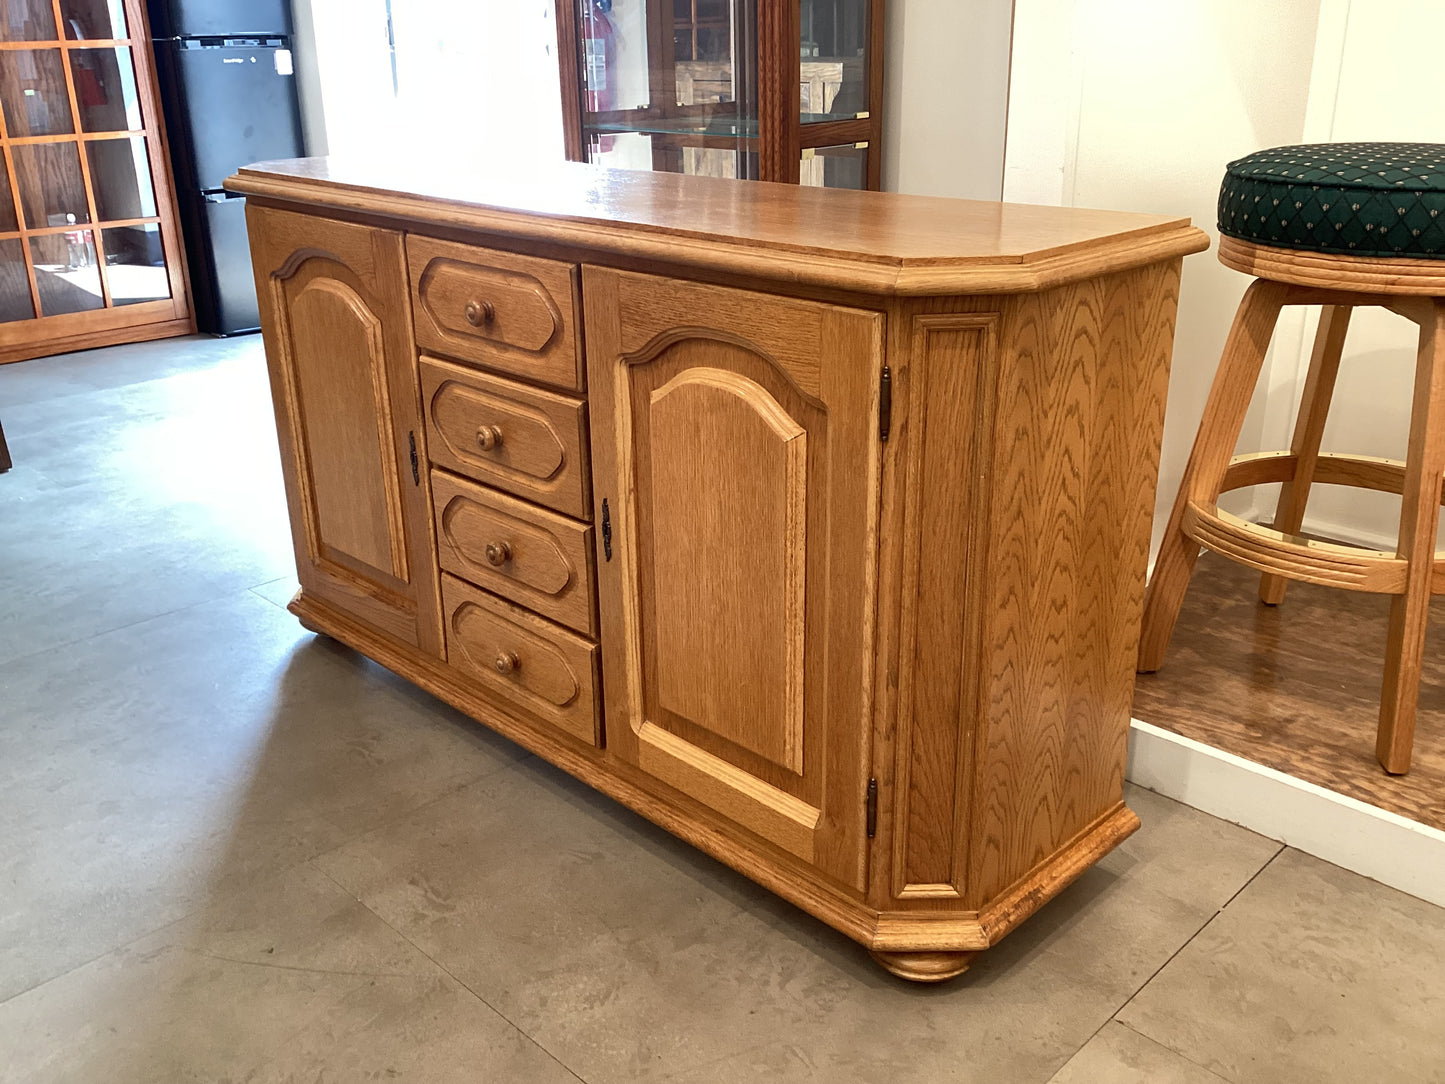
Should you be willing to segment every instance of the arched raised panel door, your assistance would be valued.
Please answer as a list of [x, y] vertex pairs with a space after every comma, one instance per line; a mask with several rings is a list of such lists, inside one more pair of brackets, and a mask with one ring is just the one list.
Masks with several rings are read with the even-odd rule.
[[782, 850], [855, 888], [864, 885], [867, 735], [871, 713], [875, 612], [875, 539], [881, 454], [876, 400], [882, 361], [882, 317], [875, 313], [590, 267], [584, 269], [594, 462], [594, 501], [606, 500], [612, 554], [598, 553], [608, 749]]
[[252, 206], [248, 208], [254, 264], [266, 338], [298, 568], [303, 595], [393, 637], [441, 656], [442, 642], [426, 478], [412, 463], [420, 457], [419, 393], [406, 306], [407, 284], [403, 239], [399, 233]]

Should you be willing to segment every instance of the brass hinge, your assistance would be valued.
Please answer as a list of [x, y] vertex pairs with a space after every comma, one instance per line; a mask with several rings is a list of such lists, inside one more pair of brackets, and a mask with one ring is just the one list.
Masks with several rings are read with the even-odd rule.
[[876, 778], [869, 778], [866, 790], [866, 833], [869, 840], [876, 836], [878, 804], [878, 788]]
[[602, 510], [601, 529], [605, 559], [610, 562], [612, 558], [612, 530], [608, 500], [604, 498], [602, 504]]
[[891, 403], [892, 399], [891, 372], [889, 365], [883, 365], [880, 377], [880, 399], [879, 437], [881, 441], [886, 442], [889, 438], [891, 427]]
[[408, 436], [409, 446], [409, 455], [411, 471], [413, 477], [414, 485], [419, 485], [419, 461], [414, 430], [409, 432]]

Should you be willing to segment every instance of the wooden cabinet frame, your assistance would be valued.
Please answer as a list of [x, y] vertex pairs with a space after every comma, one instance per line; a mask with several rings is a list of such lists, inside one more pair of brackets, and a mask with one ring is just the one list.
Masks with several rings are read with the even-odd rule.
[[[18, 239], [22, 244], [31, 303], [37, 315], [31, 319], [0, 323], [0, 364], [78, 349], [192, 333], [195, 329], [189, 295], [186, 259], [181, 237], [147, 14], [142, 0], [124, 0], [123, 8], [129, 36], [124, 39], [66, 39], [60, 0], [35, 0], [51, 5], [58, 36], [57, 40], [0, 42], [0, 52], [49, 49], [60, 51], [74, 133], [13, 138], [0, 113], [0, 147], [19, 230], [0, 234], [0, 240]], [[68, 226], [28, 227], [25, 221], [14, 147], [73, 142], [77, 145], [90, 222]], [[81, 128], [77, 91], [68, 55], [80, 49], [129, 48], [133, 65], [142, 123], [141, 130], [86, 133]], [[32, 237], [82, 231], [92, 233], [104, 307], [75, 313], [44, 316], [29, 241]], [[86, 144], [97, 141], [130, 137], [145, 138], [157, 213], [151, 217], [121, 220], [100, 220]], [[104, 244], [103, 229], [155, 223], [159, 229], [171, 297], [113, 307]]]

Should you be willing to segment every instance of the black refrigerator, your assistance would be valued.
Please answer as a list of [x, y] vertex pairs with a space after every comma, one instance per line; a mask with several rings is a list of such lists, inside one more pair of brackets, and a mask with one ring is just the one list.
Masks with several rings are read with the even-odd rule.
[[223, 181], [240, 166], [256, 161], [300, 157], [304, 151], [291, 48], [289, 0], [147, 0], [198, 327], [201, 331], [222, 335], [258, 330], [260, 324], [244, 216], [244, 198], [223, 191]]

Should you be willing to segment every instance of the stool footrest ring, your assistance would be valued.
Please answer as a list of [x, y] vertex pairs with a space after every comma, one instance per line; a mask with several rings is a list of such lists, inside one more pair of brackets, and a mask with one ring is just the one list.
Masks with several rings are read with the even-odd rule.
[[[1312, 540], [1255, 525], [1216, 507], [1189, 501], [1181, 525], [1184, 534], [1203, 547], [1256, 570], [1293, 580], [1348, 590], [1391, 595], [1404, 593], [1409, 562], [1393, 553]], [[1445, 593], [1445, 552], [1436, 552], [1432, 574], [1432, 593]]]
[[[1342, 485], [1398, 494], [1403, 494], [1406, 465], [1402, 461], [1377, 457], [1322, 453], [1318, 456], [1312, 482], [1318, 484]], [[1293, 481], [1298, 457], [1288, 451], [1251, 453], [1233, 456], [1219, 491], [1224, 492], [1255, 485]], [[1442, 503], [1445, 503], [1445, 487], [1442, 487]]]

